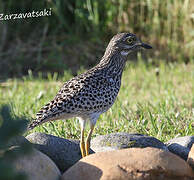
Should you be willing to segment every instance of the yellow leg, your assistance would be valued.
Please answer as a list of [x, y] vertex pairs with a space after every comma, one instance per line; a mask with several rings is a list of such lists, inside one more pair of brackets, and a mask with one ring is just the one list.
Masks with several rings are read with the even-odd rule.
[[86, 155], [85, 147], [84, 136], [84, 128], [82, 128], [81, 131], [81, 135], [80, 146], [82, 157], [85, 157]]
[[87, 137], [85, 145], [86, 155], [86, 156], [89, 155], [90, 144], [91, 138], [92, 133], [94, 128], [94, 125], [91, 125], [91, 128]]

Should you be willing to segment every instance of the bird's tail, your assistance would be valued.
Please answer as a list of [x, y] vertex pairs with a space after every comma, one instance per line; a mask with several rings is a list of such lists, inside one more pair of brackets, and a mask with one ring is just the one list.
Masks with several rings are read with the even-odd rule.
[[48, 106], [44, 106], [36, 115], [36, 118], [28, 125], [27, 130], [31, 130], [37, 126], [43, 124], [45, 122], [49, 121], [50, 119], [50, 114], [47, 110], [46, 107]]
[[48, 121], [56, 120], [59, 115], [60, 115], [61, 111], [59, 111], [57, 106], [54, 103], [54, 101], [52, 101], [50, 102], [40, 109], [40, 111], [36, 114], [36, 118], [28, 125], [28, 130], [31, 130], [37, 126], [42, 124]]
[[44, 119], [37, 119], [39, 118], [35, 119], [29, 124], [28, 125], [27, 129], [28, 131], [33, 129], [37, 126], [38, 126], [43, 123], [44, 123]]
[[37, 124], [35, 120], [33, 120], [29, 125], [28, 123], [27, 130], [27, 131], [31, 130], [37, 126], [38, 126], [38, 122]]

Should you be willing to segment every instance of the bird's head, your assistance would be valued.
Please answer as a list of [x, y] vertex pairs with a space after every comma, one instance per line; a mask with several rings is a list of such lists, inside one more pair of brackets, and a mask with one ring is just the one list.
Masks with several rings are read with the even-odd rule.
[[149, 45], [144, 43], [135, 35], [131, 33], [118, 33], [120, 34], [116, 34], [111, 40], [108, 46], [108, 49], [111, 48], [115, 49], [120, 52], [122, 56], [126, 56], [131, 52], [141, 49], [142, 48], [149, 49], [153, 48]]

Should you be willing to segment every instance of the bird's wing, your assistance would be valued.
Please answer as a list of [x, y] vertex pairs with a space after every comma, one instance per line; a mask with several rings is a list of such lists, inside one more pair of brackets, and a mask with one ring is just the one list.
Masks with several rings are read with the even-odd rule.
[[[103, 86], [104, 87], [106, 83], [102, 78], [98, 78], [98, 79], [94, 77], [95, 73], [91, 72], [92, 73], [89, 73], [88, 72], [77, 76], [66, 82], [64, 84], [61, 88], [57, 94], [54, 99], [40, 109], [40, 110], [36, 115], [36, 119], [29, 125], [29, 129], [32, 129], [37, 126], [43, 123], [51, 120], [55, 120], [63, 118], [64, 119], [72, 117], [80, 113], [83, 109], [83, 106], [86, 110], [87, 111], [91, 111], [92, 109], [93, 104], [86, 104], [87, 96], [86, 98], [87, 94], [89, 99], [94, 102], [94, 96], [91, 92], [91, 87], [93, 90], [98, 87], [97, 91], [98, 90]], [[82, 96], [84, 95], [85, 97]]]
[[54, 99], [40, 109], [36, 115], [36, 117], [29, 126], [28, 128], [31, 129], [45, 122], [52, 120], [58, 119], [60, 118], [62, 114], [69, 113], [70, 113], [70, 106], [71, 106], [73, 102], [72, 102], [74, 98], [81, 89], [82, 89], [83, 83], [80, 82], [81, 80], [77, 78], [74, 78], [70, 80], [64, 83], [64, 84], [61, 88], [57, 94]]

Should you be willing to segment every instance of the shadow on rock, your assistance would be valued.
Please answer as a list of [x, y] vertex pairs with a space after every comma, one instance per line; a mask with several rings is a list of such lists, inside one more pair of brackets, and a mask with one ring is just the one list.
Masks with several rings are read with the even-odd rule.
[[62, 176], [61, 180], [99, 180], [101, 178], [102, 174], [102, 170], [99, 168], [93, 165], [89, 164], [85, 162], [81, 162], [81, 161], [79, 162], [73, 166], [73, 169], [71, 168], [65, 172]]

